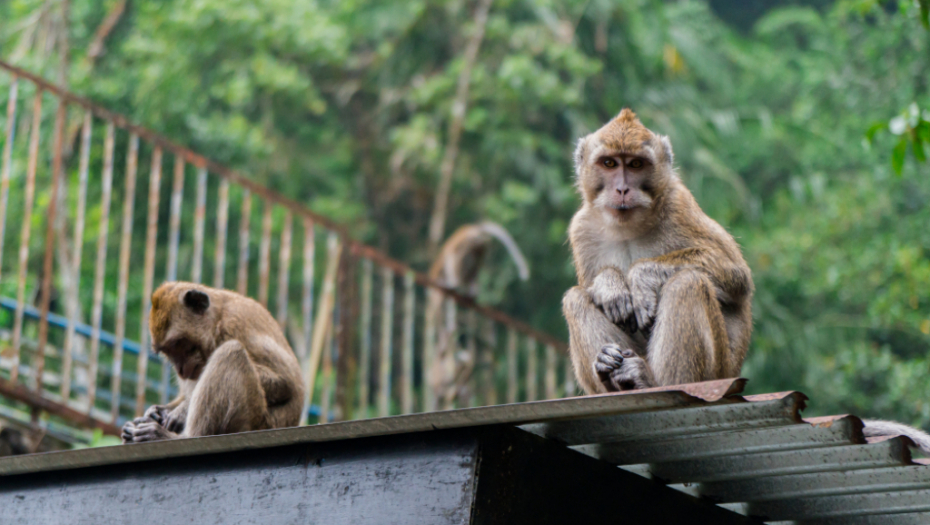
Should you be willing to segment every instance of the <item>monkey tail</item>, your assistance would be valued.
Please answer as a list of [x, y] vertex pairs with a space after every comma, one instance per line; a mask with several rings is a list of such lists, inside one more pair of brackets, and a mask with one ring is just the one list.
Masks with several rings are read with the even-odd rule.
[[522, 253], [509, 232], [497, 223], [486, 221], [479, 224], [481, 231], [498, 239], [506, 248], [518, 269], [518, 274], [521, 280], [526, 281], [529, 277], [529, 269], [526, 261]]
[[862, 420], [865, 426], [863, 432], [866, 437], [879, 437], [903, 435], [911, 439], [921, 451], [930, 455], [930, 435], [923, 431], [913, 427], [892, 421], [880, 420]]

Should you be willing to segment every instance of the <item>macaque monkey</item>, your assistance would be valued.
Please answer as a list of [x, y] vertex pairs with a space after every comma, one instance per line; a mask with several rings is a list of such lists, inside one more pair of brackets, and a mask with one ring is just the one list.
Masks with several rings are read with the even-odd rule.
[[563, 311], [569, 327], [571, 357], [578, 382], [588, 394], [671, 385], [732, 377], [739, 374], [749, 343], [752, 326], [751, 301], [754, 288], [751, 273], [734, 238], [705, 214], [673, 169], [673, 154], [670, 140], [645, 128], [631, 110], [626, 109], [597, 131], [579, 140], [574, 156], [577, 185], [584, 202], [570, 224], [569, 235], [578, 282], [563, 298]]
[[295, 426], [299, 423], [304, 397], [303, 383], [298, 362], [278, 324], [265, 308], [255, 301], [233, 292], [185, 282], [169, 282], [160, 286], [153, 294], [149, 325], [153, 349], [169, 359], [178, 375], [180, 395], [167, 405], [153, 405], [143, 416], [125, 424], [122, 430], [123, 443], [133, 443], [187, 437], [203, 436]]
[[[461, 226], [443, 244], [429, 271], [430, 278], [445, 287], [457, 290], [464, 295], [474, 298], [478, 292], [478, 274], [489, 246], [495, 238], [504, 245], [517, 268], [519, 278], [524, 281], [529, 279], [529, 271], [525, 258], [510, 234], [499, 224], [486, 221]], [[451, 408], [455, 397], [468, 398], [467, 383], [474, 369], [476, 356], [452, 340], [457, 327], [454, 311], [443, 307], [443, 293], [432, 289], [428, 295], [428, 311], [434, 326], [439, 327], [433, 367], [429, 372], [429, 386], [445, 408]]]
[[454, 232], [442, 246], [429, 271], [430, 278], [448, 288], [455, 289], [473, 298], [477, 295], [477, 277], [487, 250], [493, 240], [496, 239], [504, 245], [517, 267], [519, 278], [525, 282], [529, 277], [529, 270], [524, 256], [507, 230], [493, 222], [486, 221], [480, 223], [463, 225]]

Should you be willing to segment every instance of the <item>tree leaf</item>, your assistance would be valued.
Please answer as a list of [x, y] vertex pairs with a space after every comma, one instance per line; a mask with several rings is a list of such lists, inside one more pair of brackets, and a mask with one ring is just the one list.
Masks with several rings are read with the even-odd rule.
[[883, 131], [888, 129], [887, 123], [882, 122], [875, 122], [867, 130], [865, 135], [870, 144], [874, 141], [874, 137], [879, 131]]
[[912, 137], [913, 141], [912, 146], [914, 151], [914, 155], [917, 161], [922, 163], [926, 161], [926, 156], [923, 147], [923, 140], [919, 134], [914, 133]]
[[901, 176], [906, 153], [907, 141], [903, 137], [897, 144], [893, 150], [892, 155], [892, 168], [898, 176]]
[[920, 19], [925, 28], [930, 29], [930, 0], [918, 0], [920, 11]]

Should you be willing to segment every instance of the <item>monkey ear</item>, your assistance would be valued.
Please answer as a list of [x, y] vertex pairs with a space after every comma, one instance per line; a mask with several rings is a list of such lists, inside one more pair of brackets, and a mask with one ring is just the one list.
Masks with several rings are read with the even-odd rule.
[[580, 169], [583, 163], [586, 153], [586, 141], [587, 137], [582, 137], [584, 138], [579, 139], [573, 156], [576, 173]]
[[667, 163], [671, 166], [674, 161], [674, 156], [670, 140], [668, 136], [660, 136], [663, 153]]
[[207, 294], [198, 290], [189, 290], [184, 294], [183, 301], [185, 305], [197, 314], [202, 314], [206, 311], [210, 304], [210, 299]]

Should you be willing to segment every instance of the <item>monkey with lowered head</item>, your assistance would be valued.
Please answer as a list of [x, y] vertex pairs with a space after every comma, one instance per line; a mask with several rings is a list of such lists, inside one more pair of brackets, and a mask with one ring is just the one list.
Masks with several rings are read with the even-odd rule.
[[563, 298], [563, 311], [569, 327], [571, 357], [578, 382], [588, 394], [678, 384], [733, 377], [739, 373], [749, 343], [752, 326], [751, 301], [754, 288], [751, 273], [733, 237], [702, 211], [673, 168], [673, 152], [669, 139], [646, 129], [631, 110], [626, 109], [597, 131], [579, 140], [574, 156], [577, 185], [584, 202], [571, 221], [569, 233], [578, 282]]
[[132, 443], [296, 426], [299, 422], [304, 398], [304, 389], [298, 362], [278, 324], [266, 309], [253, 300], [233, 292], [185, 282], [170, 282], [162, 285], [153, 293], [149, 324], [153, 349], [168, 358], [177, 373], [180, 395], [167, 405], [153, 405], [143, 416], [125, 424], [122, 430], [123, 443]]

